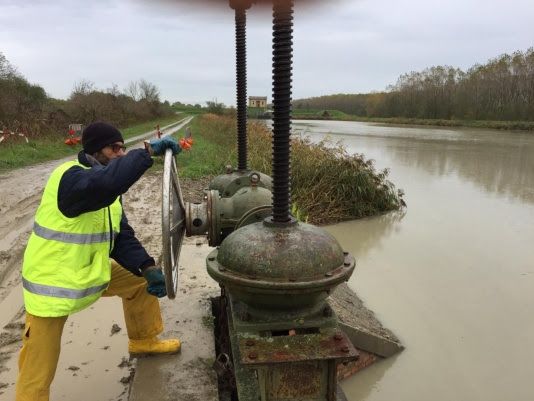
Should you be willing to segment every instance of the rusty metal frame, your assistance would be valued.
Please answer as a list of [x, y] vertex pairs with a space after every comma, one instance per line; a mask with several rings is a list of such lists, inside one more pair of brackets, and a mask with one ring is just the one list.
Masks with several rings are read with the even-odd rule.
[[352, 344], [349, 338], [340, 330], [336, 328], [326, 328], [315, 334], [302, 334], [286, 335], [270, 337], [261, 337], [245, 333], [238, 335], [238, 342], [241, 358], [241, 363], [245, 365], [269, 365], [283, 363], [299, 362], [319, 360], [348, 360], [357, 359], [359, 354]]

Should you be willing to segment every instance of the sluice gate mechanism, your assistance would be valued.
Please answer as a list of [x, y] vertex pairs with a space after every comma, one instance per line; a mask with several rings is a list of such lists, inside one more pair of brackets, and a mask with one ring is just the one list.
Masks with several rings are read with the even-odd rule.
[[340, 322], [328, 299], [336, 287], [348, 280], [355, 269], [355, 259], [343, 250], [335, 238], [321, 228], [299, 222], [290, 214], [291, 204], [290, 184], [292, 59], [293, 55], [293, 0], [273, 0], [273, 29], [272, 38], [273, 58], [272, 75], [273, 111], [272, 178], [260, 172], [249, 170], [247, 156], [246, 65], [246, 11], [252, 6], [252, 0], [230, 0], [230, 7], [235, 10], [236, 41], [237, 129], [238, 168], [227, 167], [226, 173], [215, 178], [205, 192], [204, 202], [196, 204], [183, 202], [174, 158], [169, 150], [165, 156], [163, 180], [163, 233], [164, 267], [169, 298], [174, 298], [177, 289], [179, 253], [184, 235], [206, 235], [210, 246], [216, 247], [207, 257], [206, 264], [209, 275], [221, 285], [221, 296], [215, 300], [217, 351], [214, 367], [218, 374], [221, 400], [257, 401], [333, 401], [345, 399], [338, 385], [338, 365], [358, 359], [359, 352], [353, 344], [363, 338], [373, 347], [374, 338]]

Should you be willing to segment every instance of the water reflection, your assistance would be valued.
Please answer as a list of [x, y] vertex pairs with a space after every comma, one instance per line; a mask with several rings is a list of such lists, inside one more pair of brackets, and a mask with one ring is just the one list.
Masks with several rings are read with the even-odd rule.
[[[380, 249], [383, 240], [387, 239], [390, 235], [399, 233], [402, 228], [400, 223], [406, 214], [405, 210], [397, 212], [390, 212], [376, 217], [360, 219], [356, 222], [352, 221], [337, 224], [331, 227], [325, 227], [327, 231], [330, 231], [339, 241], [344, 248], [350, 248], [356, 258], [365, 257], [371, 250]], [[357, 229], [354, 228], [357, 224]]]
[[[455, 175], [476, 185], [484, 191], [501, 196], [510, 197], [534, 204], [534, 157], [534, 135], [528, 133], [506, 132], [472, 129], [443, 129], [412, 127], [390, 127], [352, 122], [306, 122], [298, 121], [293, 123], [293, 132], [308, 136], [316, 142], [328, 135], [334, 140], [341, 140], [351, 152], [365, 153], [368, 157], [387, 163], [384, 159], [391, 159], [392, 164], [399, 164], [424, 170], [433, 175], [446, 176]], [[379, 165], [379, 167], [390, 167], [390, 165]]]
[[402, 139], [394, 139], [387, 149], [393, 158], [405, 165], [422, 169], [434, 175], [447, 176], [454, 174], [479, 186], [486, 192], [517, 198], [523, 201], [534, 202], [534, 158], [528, 156], [533, 154], [534, 146], [519, 146], [514, 143], [501, 144], [470, 141], [453, 142], [449, 141], [419, 141], [415, 144]]
[[351, 385], [347, 385], [347, 381], [341, 382], [341, 386], [345, 392], [349, 392], [350, 400], [365, 400], [375, 391], [379, 391], [378, 386], [379, 382], [381, 381], [388, 370], [393, 366], [395, 362], [402, 354], [397, 354], [391, 357], [375, 363], [369, 367], [366, 368], [362, 371], [358, 372], [358, 386]]

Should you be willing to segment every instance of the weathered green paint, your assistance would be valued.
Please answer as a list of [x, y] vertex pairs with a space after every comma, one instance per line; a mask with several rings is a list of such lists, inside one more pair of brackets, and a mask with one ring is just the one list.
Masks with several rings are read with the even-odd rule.
[[[339, 328], [335, 314], [325, 301], [333, 288], [350, 277], [355, 267], [355, 259], [344, 251], [332, 235], [317, 227], [294, 221], [287, 224], [274, 223], [270, 217], [254, 224], [255, 219], [268, 211], [265, 207], [271, 203], [271, 192], [257, 183], [258, 175], [251, 175], [248, 185], [236, 188], [243, 180], [230, 177], [218, 183], [227, 187], [212, 188], [210, 194], [221, 190], [230, 193], [228, 188], [235, 188], [232, 195], [225, 197], [208, 197], [208, 210], [212, 234], [222, 239], [224, 230], [235, 230], [224, 239], [219, 247], [209, 254], [207, 260], [207, 272], [226, 289], [228, 324], [239, 401], [283, 401], [287, 400], [332, 401], [344, 398], [337, 385], [337, 362], [358, 358], [357, 352], [346, 335]], [[247, 215], [258, 207], [258, 215]], [[229, 176], [238, 174], [232, 171]]]
[[[278, 331], [292, 329], [296, 329], [300, 330], [310, 328], [320, 329], [325, 328], [335, 328], [337, 325], [337, 318], [333, 313], [328, 303], [322, 302], [303, 308], [287, 308], [291, 304], [287, 303], [285, 308], [270, 309], [260, 308], [255, 308], [242, 302], [236, 300], [230, 296], [232, 300], [229, 304], [234, 318], [234, 324], [237, 330], [241, 332], [255, 332]], [[281, 296], [283, 300], [288, 301], [287, 297]]]
[[235, 231], [226, 238], [218, 250], [214, 250], [207, 258], [208, 274], [217, 281], [223, 283], [234, 296], [252, 307], [271, 309], [301, 309], [320, 304], [328, 295], [332, 288], [349, 278], [355, 266], [354, 258], [343, 252], [337, 241], [323, 229], [303, 223], [298, 223], [288, 227], [268, 224], [264, 222], [248, 225]]
[[257, 401], [261, 399], [261, 395], [256, 370], [251, 368], [246, 367], [240, 363], [240, 356], [237, 338], [237, 333], [234, 328], [232, 314], [228, 310], [228, 326], [231, 349], [232, 349], [233, 369], [235, 376], [239, 401]]
[[219, 199], [218, 206], [218, 210], [213, 211], [220, 214], [220, 221], [221, 229], [228, 228], [233, 228], [243, 215], [252, 209], [261, 206], [271, 205], [272, 201], [272, 192], [268, 189], [256, 186], [241, 187], [230, 197]]
[[217, 176], [210, 182], [209, 187], [210, 190], [217, 190], [221, 195], [224, 198], [233, 196], [240, 188], [251, 186], [252, 183], [251, 178], [256, 173], [259, 177], [259, 182], [256, 184], [260, 187], [268, 189], [270, 192], [272, 189], [272, 179], [267, 175], [256, 171], [248, 170], [238, 170], [228, 169], [228, 173]]
[[[347, 401], [342, 389], [336, 383], [336, 362], [345, 359], [347, 353], [341, 350], [345, 357], [329, 359], [328, 350], [338, 354], [339, 349], [350, 343], [345, 336], [342, 340], [343, 344], [338, 347], [326, 345], [327, 351], [315, 350], [316, 346], [322, 345], [314, 339], [307, 340], [305, 335], [300, 335], [298, 340], [276, 337], [270, 337], [262, 330], [244, 330], [237, 322], [241, 320], [239, 308], [227, 308], [229, 335], [233, 358], [233, 370], [235, 374], [238, 397], [239, 401], [283, 401], [294, 400], [323, 401], [327, 400], [338, 401]], [[264, 351], [268, 347], [271, 356], [282, 355], [287, 351], [286, 344], [289, 348], [292, 340], [299, 348], [300, 362], [285, 362], [278, 360], [260, 365], [244, 364], [242, 359], [248, 359], [247, 339], [262, 341]], [[335, 343], [340, 340], [333, 338], [339, 331], [334, 325], [322, 332], [324, 341]], [[290, 320], [279, 321], [275, 326], [289, 328], [293, 327], [294, 322]], [[335, 323], [335, 316], [324, 317], [330, 323]], [[301, 353], [307, 349], [310, 353], [309, 357]], [[261, 351], [250, 350], [258, 353], [258, 358], [262, 358]], [[230, 295], [229, 305], [235, 304]], [[284, 318], [284, 314], [275, 314], [276, 316]], [[354, 353], [351, 347], [350, 355], [354, 358]], [[327, 355], [326, 359], [315, 359]]]
[[290, 226], [270, 226], [261, 222], [246, 226], [229, 235], [221, 246], [217, 256], [219, 264], [237, 274], [247, 277], [254, 277], [259, 280], [287, 280], [299, 282], [324, 279], [326, 273], [334, 271], [344, 264], [344, 253], [336, 239], [323, 229], [304, 223], [300, 223]]

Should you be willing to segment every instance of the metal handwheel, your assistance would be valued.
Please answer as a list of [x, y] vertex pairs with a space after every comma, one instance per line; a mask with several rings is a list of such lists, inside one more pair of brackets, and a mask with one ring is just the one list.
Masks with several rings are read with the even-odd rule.
[[167, 149], [165, 154], [164, 161], [162, 195], [162, 228], [163, 250], [163, 268], [165, 277], [167, 294], [168, 298], [173, 299], [175, 298], [178, 286], [179, 258], [186, 227], [185, 220], [185, 208], [183, 200], [177, 172], [176, 162], [171, 150]]

